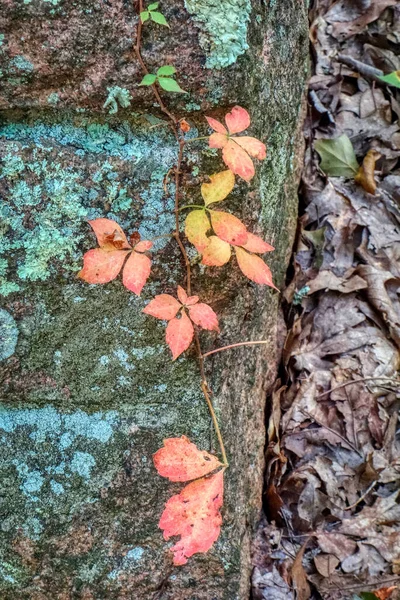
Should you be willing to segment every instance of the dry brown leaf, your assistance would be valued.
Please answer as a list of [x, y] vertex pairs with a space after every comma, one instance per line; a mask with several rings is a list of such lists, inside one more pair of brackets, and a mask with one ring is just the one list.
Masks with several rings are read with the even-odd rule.
[[374, 195], [376, 190], [375, 173], [375, 169], [376, 161], [381, 157], [380, 153], [373, 149], [370, 149], [367, 154], [364, 158], [363, 162], [358, 171], [354, 179], [358, 183], [369, 193]]
[[303, 565], [303, 561], [304, 553], [308, 540], [307, 540], [298, 553], [292, 566], [291, 573], [292, 578], [294, 587], [296, 591], [296, 600], [307, 600], [310, 598], [311, 592]]
[[323, 554], [323, 553], [314, 557], [314, 563], [316, 567], [318, 572], [325, 578], [329, 577], [334, 571], [340, 562], [336, 556], [332, 554]]

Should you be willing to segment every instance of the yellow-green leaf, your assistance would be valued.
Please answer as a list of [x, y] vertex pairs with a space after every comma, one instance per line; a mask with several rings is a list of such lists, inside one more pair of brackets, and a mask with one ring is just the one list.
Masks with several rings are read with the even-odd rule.
[[400, 88], [400, 70], [396, 71], [394, 71], [386, 75], [382, 76], [379, 77], [380, 80], [386, 83], [391, 86], [395, 87]]
[[335, 139], [322, 139], [315, 142], [315, 148], [321, 158], [320, 168], [327, 176], [337, 177], [341, 176], [346, 177], [354, 177], [358, 171], [359, 165], [356, 158], [352, 144], [347, 135], [344, 134]]
[[206, 214], [205, 210], [194, 210], [187, 215], [185, 223], [185, 233], [188, 239], [196, 248], [200, 253], [204, 251], [210, 241], [206, 234], [210, 228], [210, 222]]
[[210, 183], [204, 183], [201, 187], [201, 192], [206, 205], [207, 206], [213, 203], [219, 202], [225, 199], [233, 189], [235, 182], [235, 177], [231, 170], [225, 170], [225, 171], [218, 173], [209, 176]]

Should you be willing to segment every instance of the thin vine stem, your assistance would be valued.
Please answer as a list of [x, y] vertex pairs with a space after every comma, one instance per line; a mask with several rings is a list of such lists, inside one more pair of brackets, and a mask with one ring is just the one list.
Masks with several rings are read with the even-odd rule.
[[[179, 148], [175, 173], [175, 201], [174, 205], [175, 223], [175, 230], [172, 235], [176, 240], [180, 249], [186, 268], [186, 284], [187, 294], [191, 296], [191, 265], [184, 245], [180, 236], [180, 225], [179, 220], [180, 180], [184, 149], [186, 142], [182, 134], [180, 135], [178, 128], [179, 121], [176, 117], [165, 105], [157, 89], [156, 84], [152, 84], [151, 87], [162, 112], [171, 120], [174, 133], [179, 145]], [[214, 428], [219, 443], [224, 469], [229, 466], [222, 436], [211, 398], [211, 392], [206, 378], [204, 366], [204, 357], [202, 351], [198, 333], [196, 328], [194, 334], [196, 351], [201, 378], [201, 388], [207, 404]], [[137, 58], [145, 75], [150, 73], [149, 72], [141, 54], [142, 24], [140, 13], [144, 10], [143, 0], [138, 0], [137, 4], [139, 14], [136, 41], [134, 48]]]
[[260, 340], [258, 341], [249, 341], [236, 343], [232, 344], [222, 347], [216, 349], [205, 353], [202, 355], [203, 359], [211, 355], [224, 351], [238, 347], [243, 346], [261, 345], [270, 343], [269, 341], [265, 340]]

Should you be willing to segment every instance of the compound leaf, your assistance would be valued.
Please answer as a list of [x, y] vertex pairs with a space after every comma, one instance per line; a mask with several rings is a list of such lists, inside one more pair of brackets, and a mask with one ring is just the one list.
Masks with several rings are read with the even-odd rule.
[[180, 540], [171, 548], [174, 555], [173, 561], [176, 566], [186, 564], [188, 558], [197, 552], [207, 552], [218, 538], [222, 521], [220, 511], [223, 501], [223, 469], [211, 477], [199, 479], [189, 484], [179, 494], [169, 498], [159, 523], [159, 527], [163, 530], [164, 538], [168, 539], [173, 536], [180, 536]]
[[217, 458], [205, 451], [200, 450], [185, 436], [178, 438], [171, 438], [164, 440], [164, 447], [158, 450], [153, 457], [154, 464], [159, 474], [174, 482], [185, 482], [202, 477], [212, 472], [221, 464]]

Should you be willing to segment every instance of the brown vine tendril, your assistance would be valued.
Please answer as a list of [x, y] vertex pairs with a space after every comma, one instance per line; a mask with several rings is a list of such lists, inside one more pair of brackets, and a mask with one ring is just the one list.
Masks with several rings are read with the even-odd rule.
[[[164, 103], [160, 95], [155, 83], [151, 87], [162, 112], [170, 119], [173, 130], [179, 146], [176, 169], [175, 170], [175, 202], [174, 206], [175, 222], [175, 230], [172, 235], [176, 240], [183, 258], [186, 269], [186, 289], [189, 297], [191, 294], [191, 281], [192, 277], [190, 261], [180, 235], [179, 212], [180, 189], [181, 179], [181, 170], [183, 159], [184, 150], [186, 142], [183, 136], [179, 131], [178, 126], [179, 121], [175, 115], [170, 111]], [[220, 448], [224, 468], [229, 466], [221, 432], [211, 398], [211, 391], [206, 378], [204, 366], [204, 360], [197, 329], [195, 328], [194, 335], [196, 352], [201, 378], [201, 388], [208, 407]], [[142, 69], [144, 75], [150, 74], [141, 54], [142, 24], [140, 13], [144, 11], [143, 0], [138, 0], [137, 4], [138, 16], [138, 21], [136, 41], [134, 48], [136, 56]]]

